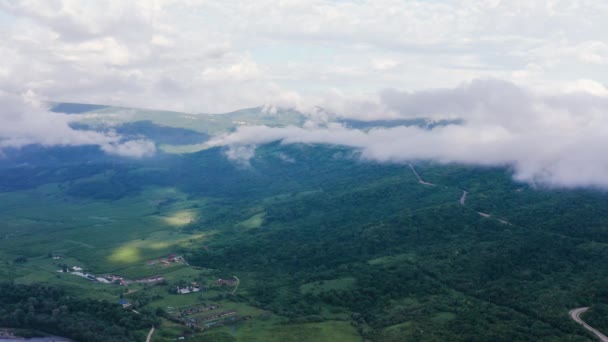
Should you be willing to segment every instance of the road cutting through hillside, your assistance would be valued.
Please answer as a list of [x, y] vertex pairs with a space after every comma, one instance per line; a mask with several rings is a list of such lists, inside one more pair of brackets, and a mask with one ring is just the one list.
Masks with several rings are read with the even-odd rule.
[[[595, 335], [603, 342], [608, 342], [608, 337], [582, 320], [580, 315], [586, 312], [590, 307], [581, 307], [569, 311], [569, 315], [573, 320], [581, 325], [586, 329], [591, 332]], [[479, 215], [484, 218], [493, 219], [503, 224], [512, 225], [511, 223], [505, 220], [496, 218], [491, 215], [491, 214], [478, 211], [474, 211]], [[435, 184], [424, 181], [418, 173], [412, 164], [407, 164], [411, 170], [417, 178], [419, 183], [425, 185], [429, 185], [434, 186]], [[462, 194], [459, 200], [460, 206], [465, 206], [468, 193], [466, 190], [461, 190]], [[519, 189], [516, 191], [520, 191]]]
[[464, 190], [463, 191], [462, 189], [463, 193], [459, 201], [462, 206], [465, 206], [465, 203], [468, 192]]
[[419, 183], [425, 185], [434, 186], [435, 184], [428, 182], [424, 181], [420, 176], [412, 164], [410, 164], [412, 163], [408, 164], [410, 168], [414, 174], [417, 178]]
[[[412, 163], [408, 163], [408, 165], [411, 170], [418, 180], [419, 183], [425, 185], [435, 186], [436, 184], [424, 181], [415, 168]], [[497, 221], [503, 224], [511, 225], [512, 224], [508, 221], [501, 219], [499, 219], [494, 217], [490, 214], [482, 212], [476, 211], [479, 215], [485, 218], [489, 218]], [[466, 190], [462, 190], [462, 194], [459, 200], [459, 203], [463, 206], [465, 206], [468, 193]]]
[[570, 311], [569, 312], [570, 317], [575, 321], [580, 324], [586, 329], [590, 331], [594, 334], [603, 342], [608, 342], [608, 337], [589, 325], [581, 319], [580, 315], [586, 312], [589, 308], [590, 307], [580, 307], [582, 308], [577, 308]]
[[154, 334], [155, 328], [153, 325], [147, 336], [146, 341], [146, 342], [150, 342], [153, 334]]

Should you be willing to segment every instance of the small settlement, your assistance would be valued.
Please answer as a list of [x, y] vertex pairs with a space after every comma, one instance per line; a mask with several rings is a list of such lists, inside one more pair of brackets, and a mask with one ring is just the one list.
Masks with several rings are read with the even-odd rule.
[[206, 290], [206, 288], [205, 287], [201, 287], [197, 282], [193, 282], [189, 285], [184, 287], [177, 286], [176, 288], [177, 294], [186, 294], [190, 293], [199, 292], [202, 290]]
[[93, 274], [89, 273], [85, 273], [81, 267], [77, 266], [74, 266], [70, 268], [64, 268], [56, 271], [62, 273], [67, 273], [85, 278], [90, 281], [102, 283], [107, 284], [115, 284], [119, 285], [126, 286], [133, 283], [157, 283], [165, 280], [164, 276], [158, 275], [135, 280], [129, 280], [119, 276], [115, 275], [109, 275], [97, 276]]
[[222, 286], [234, 286], [236, 283], [236, 279], [223, 279], [219, 278], [221, 279], [217, 279], [216, 284]]
[[185, 259], [181, 256], [181, 255], [171, 254], [166, 257], [163, 257], [158, 259], [150, 260], [146, 261], [146, 265], [150, 266], [159, 265], [165, 266], [169, 266], [172, 264], [182, 264], [189, 265]]
[[[175, 309], [170, 307], [169, 316], [172, 321], [193, 329], [201, 331], [217, 327], [234, 324], [242, 321], [249, 320], [252, 316], [240, 315], [238, 311], [222, 309], [221, 305], [216, 303], [200, 303]], [[56, 272], [71, 274], [82, 277], [93, 282], [128, 287], [132, 284], [164, 284], [175, 290], [174, 294], [183, 295], [211, 290], [206, 286], [202, 285], [195, 281], [189, 282], [180, 281], [178, 285], [166, 283], [165, 277], [161, 275], [156, 275], [134, 280], [127, 279], [121, 276], [109, 274], [99, 276], [86, 271], [80, 265], [69, 266], [65, 264], [59, 264], [60, 269]], [[147, 261], [146, 265], [150, 267], [164, 267], [176, 264], [181, 264], [189, 266], [185, 259], [179, 255], [171, 254], [166, 257]], [[213, 289], [232, 287], [236, 289], [239, 283], [238, 277], [230, 278], [209, 279], [207, 285]], [[137, 309], [137, 305], [121, 295], [117, 302], [122, 308], [130, 310]]]
[[209, 329], [232, 324], [249, 319], [252, 317], [239, 315], [237, 311], [233, 310], [218, 310], [222, 307], [218, 304], [200, 304], [196, 305], [185, 307], [169, 313], [172, 320], [185, 325], [191, 328], [198, 329], [202, 331]]

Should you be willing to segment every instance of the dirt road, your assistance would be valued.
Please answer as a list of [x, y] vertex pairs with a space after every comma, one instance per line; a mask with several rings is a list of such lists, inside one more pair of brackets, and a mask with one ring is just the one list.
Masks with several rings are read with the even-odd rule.
[[468, 192], [464, 190], [463, 189], [463, 193], [459, 201], [462, 206], [465, 206], [465, 203]]
[[417, 178], [420, 184], [434, 186], [435, 184], [424, 181], [417, 172], [412, 164], [408, 164], [410, 168], [414, 174]]
[[154, 334], [155, 328], [153, 325], [147, 336], [146, 341], [146, 342], [150, 342], [153, 334]]
[[583, 326], [586, 329], [590, 331], [596, 335], [600, 340], [604, 342], [608, 342], [608, 337], [600, 332], [596, 329], [590, 326], [586, 323], [580, 318], [580, 315], [586, 312], [589, 308], [590, 307], [580, 307], [582, 308], [577, 308], [570, 311], [569, 314], [572, 319]]

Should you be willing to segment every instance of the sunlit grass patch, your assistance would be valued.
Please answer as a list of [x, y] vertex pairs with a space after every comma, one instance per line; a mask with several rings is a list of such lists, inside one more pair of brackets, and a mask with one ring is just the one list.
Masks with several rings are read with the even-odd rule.
[[113, 262], [126, 263], [132, 263], [137, 262], [142, 260], [141, 255], [139, 250], [136, 246], [130, 245], [122, 246], [117, 249], [109, 256], [109, 260]]
[[191, 223], [195, 221], [197, 217], [197, 213], [193, 210], [180, 210], [162, 218], [165, 223], [172, 226], [183, 226]]
[[261, 212], [252, 216], [246, 220], [239, 223], [236, 226], [249, 229], [253, 228], [257, 228], [263, 225], [266, 213], [265, 212]]
[[210, 233], [207, 232], [194, 235], [184, 234], [172, 231], [159, 231], [151, 234], [144, 239], [132, 240], [111, 251], [107, 259], [110, 263], [124, 264], [143, 263], [148, 259], [152, 259], [164, 256], [168, 254], [175, 253], [175, 249], [179, 247], [189, 246], [196, 244], [204, 243], [207, 237]]

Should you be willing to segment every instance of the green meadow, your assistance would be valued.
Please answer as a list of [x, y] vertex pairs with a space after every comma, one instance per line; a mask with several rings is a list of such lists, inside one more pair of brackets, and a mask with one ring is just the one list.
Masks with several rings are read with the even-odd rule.
[[[149, 189], [136, 196], [113, 201], [67, 199], [53, 186], [47, 186], [19, 193], [0, 193], [0, 201], [4, 204], [0, 216], [4, 223], [0, 229], [4, 237], [0, 242], [0, 247], [6, 253], [31, 257], [39, 257], [51, 253], [58, 256], [72, 258], [90, 271], [103, 273], [143, 265], [146, 260], [162, 257], [176, 249], [196, 243], [205, 241], [205, 236], [212, 233], [190, 234], [182, 234], [179, 228], [195, 219], [200, 209], [196, 213], [182, 207], [195, 204], [204, 206], [204, 201], [193, 202], [179, 199], [185, 196], [172, 189]], [[162, 206], [162, 202], [170, 199], [177, 200], [173, 206]]]
[[[148, 265], [147, 260], [156, 260], [169, 254], [200, 248], [217, 235], [212, 226], [197, 232], [184, 232], [184, 227], [194, 224], [205, 216], [207, 200], [203, 198], [195, 200], [174, 188], [150, 187], [136, 195], [108, 201], [66, 197], [61, 184], [48, 184], [25, 191], [0, 193], [0, 218], [4, 223], [0, 228], [0, 262], [3, 266], [0, 271], [2, 279], [10, 279], [19, 284], [43, 283], [61, 287], [78, 296], [115, 302], [121, 297], [133, 301], [146, 300], [146, 307], [168, 310], [206, 302], [211, 298], [222, 297], [214, 300], [225, 310], [235, 310], [252, 318], [236, 325], [213, 330], [213, 334], [226, 334], [241, 341], [332, 341], [338, 339], [342, 341], [359, 341], [360, 338], [352, 326], [342, 322], [285, 325], [285, 319], [271, 312], [225, 298], [228, 289], [213, 288], [213, 281], [221, 275], [222, 271], [181, 265]], [[59, 271], [62, 264], [81, 267], [86, 271], [97, 275], [113, 274], [132, 279], [161, 275], [171, 284], [196, 282], [212, 287], [203, 293], [180, 295], [169, 293], [167, 287], [142, 284], [130, 284], [128, 294], [122, 286], [92, 282], [82, 277]], [[152, 341], [172, 340], [190, 332], [184, 326], [166, 320]], [[259, 212], [234, 225], [235, 229], [254, 229], [263, 226], [265, 212]], [[28, 261], [19, 264], [13, 260], [24, 256]], [[247, 285], [243, 284], [239, 293], [247, 293]], [[241, 277], [246, 283], [252, 276], [245, 274]]]

